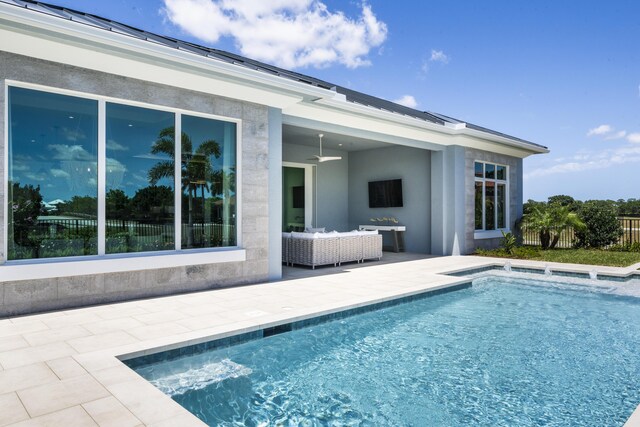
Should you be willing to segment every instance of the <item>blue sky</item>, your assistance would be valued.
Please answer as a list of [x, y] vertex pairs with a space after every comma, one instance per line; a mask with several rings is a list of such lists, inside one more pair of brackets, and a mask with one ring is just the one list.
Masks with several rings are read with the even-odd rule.
[[[525, 158], [524, 197], [542, 200], [554, 194], [567, 194], [582, 200], [598, 198], [640, 198], [640, 51], [634, 44], [640, 37], [640, 1], [599, 2], [574, 0], [556, 1], [462, 0], [454, 2], [368, 0], [367, 4], [358, 1], [274, 0], [257, 2], [250, 0], [48, 0], [53, 3], [93, 13], [154, 32], [250, 56], [390, 100], [401, 100], [422, 110], [435, 111], [548, 146], [552, 153]], [[306, 39], [310, 50], [300, 51], [299, 42]], [[257, 15], [256, 4], [263, 8]]]

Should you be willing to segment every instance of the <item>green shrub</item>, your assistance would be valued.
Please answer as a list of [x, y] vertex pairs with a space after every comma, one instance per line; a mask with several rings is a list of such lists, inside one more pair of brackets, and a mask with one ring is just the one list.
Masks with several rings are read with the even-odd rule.
[[601, 248], [616, 243], [622, 234], [623, 231], [617, 217], [617, 207], [609, 201], [591, 200], [584, 203], [580, 208], [579, 215], [587, 228], [580, 230], [576, 230], [577, 247]]
[[510, 232], [508, 233], [503, 232], [505, 231], [501, 231], [502, 233], [503, 239], [501, 243], [501, 247], [503, 248], [506, 253], [512, 255], [516, 246], [517, 240], [515, 235]]

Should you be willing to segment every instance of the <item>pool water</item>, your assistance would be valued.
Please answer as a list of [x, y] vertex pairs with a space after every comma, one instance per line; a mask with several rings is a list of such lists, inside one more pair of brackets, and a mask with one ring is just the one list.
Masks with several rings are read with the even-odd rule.
[[292, 425], [535, 426], [622, 426], [640, 401], [640, 299], [608, 295], [581, 287], [510, 278], [487, 277], [474, 280], [472, 287], [232, 346], [139, 367], [135, 370], [209, 425]]

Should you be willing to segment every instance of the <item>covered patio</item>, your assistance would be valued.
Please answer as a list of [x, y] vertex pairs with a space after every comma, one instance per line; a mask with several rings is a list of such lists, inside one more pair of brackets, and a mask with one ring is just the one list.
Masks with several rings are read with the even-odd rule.
[[[342, 232], [356, 230], [362, 225], [401, 225], [406, 227], [404, 251], [423, 255], [432, 253], [432, 188], [432, 153], [437, 147], [433, 144], [405, 141], [400, 138], [390, 139], [381, 134], [360, 131], [308, 121], [289, 120], [297, 124], [289, 124], [283, 116], [282, 153], [283, 174], [282, 207], [282, 231], [301, 231], [309, 227]], [[369, 197], [369, 183], [393, 181], [400, 184], [399, 206], [381, 207], [371, 207]], [[313, 157], [319, 154], [320, 135], [322, 135], [323, 155], [333, 160], [319, 162]], [[392, 236], [385, 233], [385, 247], [393, 246]]]

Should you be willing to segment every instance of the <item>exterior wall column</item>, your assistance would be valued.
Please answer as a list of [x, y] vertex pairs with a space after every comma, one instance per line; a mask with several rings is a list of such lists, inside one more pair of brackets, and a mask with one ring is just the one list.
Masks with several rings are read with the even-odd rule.
[[465, 155], [464, 148], [459, 146], [450, 146], [441, 151], [433, 151], [431, 157], [431, 254], [436, 255], [461, 255], [465, 253], [466, 241], [465, 223], [466, 213], [465, 196], [466, 192], [465, 183]]
[[283, 150], [282, 139], [282, 113], [280, 109], [272, 108], [268, 108], [268, 127], [269, 131], [268, 136], [268, 178], [268, 195], [269, 193], [268, 212], [269, 241], [268, 250], [268, 276], [269, 280], [279, 280], [282, 276], [282, 184], [282, 155]]
[[515, 199], [515, 212], [511, 213], [510, 223], [510, 227], [515, 231], [515, 222], [523, 216], [523, 159], [519, 158], [516, 160], [515, 187], [516, 185], [515, 192], [511, 189], [513, 196]]

